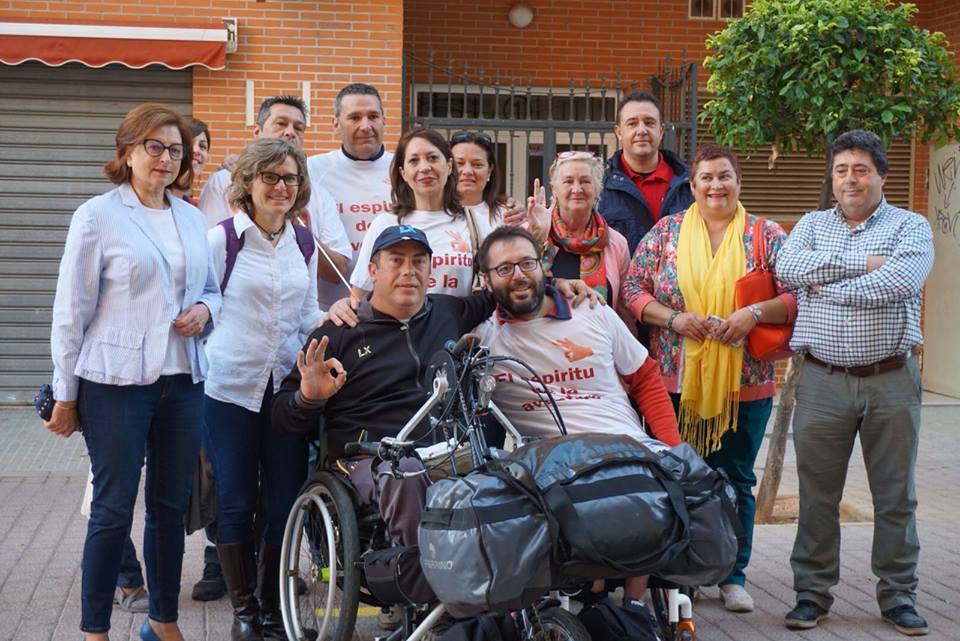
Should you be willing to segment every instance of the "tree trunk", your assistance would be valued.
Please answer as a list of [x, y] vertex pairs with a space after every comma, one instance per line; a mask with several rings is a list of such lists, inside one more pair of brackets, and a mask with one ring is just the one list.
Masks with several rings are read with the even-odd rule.
[[[787, 373], [780, 394], [780, 398], [768, 447], [768, 451], [761, 483], [758, 491], [755, 522], [768, 524], [772, 519], [774, 505], [782, 476], [783, 462], [788, 431], [791, 423], [802, 356], [793, 356], [788, 363]], [[831, 204], [832, 188], [831, 172], [832, 158], [827, 145], [824, 175], [818, 206], [820, 210], [829, 208]]]

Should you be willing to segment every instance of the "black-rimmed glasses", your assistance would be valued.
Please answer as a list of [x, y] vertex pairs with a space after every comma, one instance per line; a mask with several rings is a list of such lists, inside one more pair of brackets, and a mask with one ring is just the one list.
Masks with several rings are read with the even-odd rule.
[[533, 258], [526, 258], [518, 262], [506, 262], [485, 271], [494, 272], [501, 278], [507, 278], [513, 275], [516, 267], [519, 267], [522, 273], [528, 273], [533, 271], [540, 266], [540, 261]]
[[303, 180], [303, 176], [299, 174], [286, 174], [282, 175], [272, 172], [259, 172], [259, 175], [263, 183], [270, 185], [275, 185], [282, 180], [283, 183], [288, 186], [299, 186]]
[[180, 160], [184, 157], [185, 149], [184, 145], [180, 143], [176, 143], [169, 145], [164, 145], [161, 141], [154, 139], [146, 139], [141, 142], [147, 154], [153, 157], [159, 157], [163, 155], [164, 151], [168, 151], [171, 160]]

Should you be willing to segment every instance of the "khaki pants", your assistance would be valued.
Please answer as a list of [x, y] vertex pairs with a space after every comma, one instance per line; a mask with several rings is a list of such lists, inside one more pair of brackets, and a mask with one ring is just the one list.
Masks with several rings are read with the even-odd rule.
[[833, 600], [829, 589], [838, 583], [840, 541], [839, 506], [855, 438], [859, 435], [874, 506], [874, 532], [871, 561], [874, 574], [879, 578], [876, 590], [880, 610], [915, 603], [919, 546], [915, 515], [917, 502], [914, 476], [919, 434], [921, 389], [916, 359], [910, 358], [903, 368], [869, 377], [860, 378], [805, 362], [802, 367], [793, 426], [800, 494], [799, 522], [791, 560], [797, 599], [808, 599], [829, 610]]

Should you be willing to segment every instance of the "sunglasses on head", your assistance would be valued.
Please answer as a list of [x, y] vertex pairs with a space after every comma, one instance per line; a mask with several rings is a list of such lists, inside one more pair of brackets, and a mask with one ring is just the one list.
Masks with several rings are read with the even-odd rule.
[[465, 131], [454, 134], [450, 139], [451, 146], [462, 143], [480, 143], [489, 146], [493, 144], [493, 142], [491, 138], [484, 133]]
[[596, 157], [593, 151], [574, 150], [557, 153], [557, 160], [584, 159], [592, 159]]

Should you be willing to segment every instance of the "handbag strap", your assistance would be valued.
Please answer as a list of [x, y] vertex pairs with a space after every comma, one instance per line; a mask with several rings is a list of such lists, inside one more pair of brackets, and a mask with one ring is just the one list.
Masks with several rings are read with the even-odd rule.
[[763, 231], [764, 229], [765, 219], [761, 217], [757, 217], [753, 227], [753, 241], [754, 261], [755, 269], [759, 271], [768, 272], [769, 268], [766, 259], [766, 248], [765, 237]]
[[472, 208], [465, 207], [466, 218], [471, 245], [473, 264], [473, 269], [472, 290], [475, 292], [483, 289], [483, 285], [476, 260], [480, 244], [480, 236], [479, 231]]

